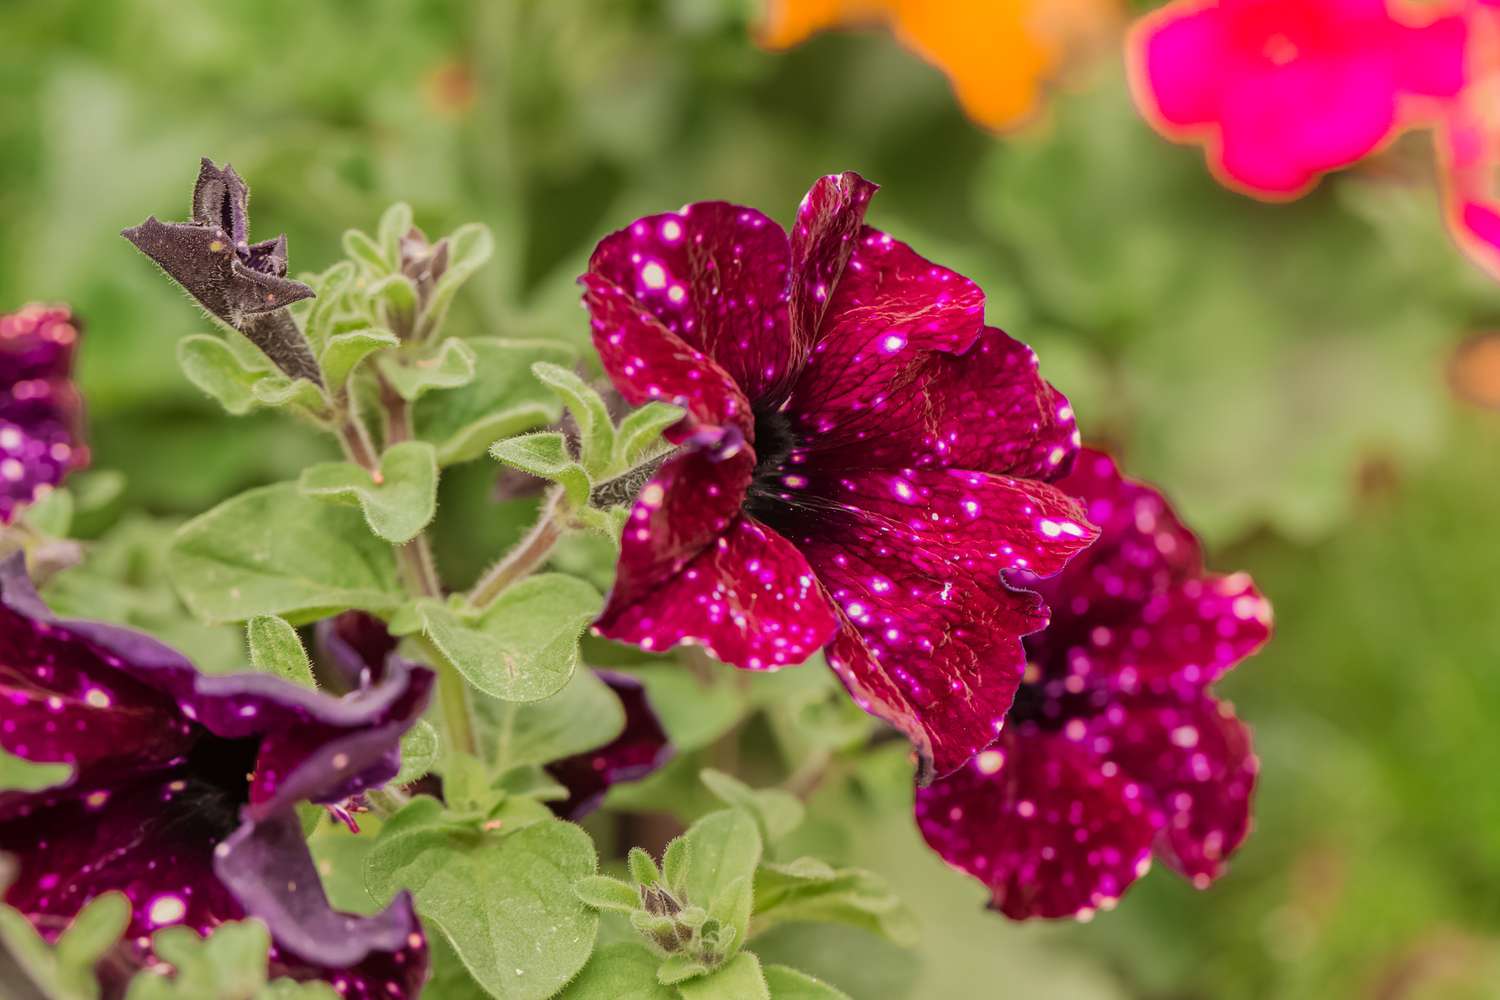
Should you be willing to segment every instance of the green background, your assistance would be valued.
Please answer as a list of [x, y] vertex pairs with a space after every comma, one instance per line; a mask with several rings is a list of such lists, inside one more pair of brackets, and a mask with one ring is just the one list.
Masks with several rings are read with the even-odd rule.
[[[942, 76], [877, 31], [831, 34], [785, 54], [751, 44], [752, 0], [221, 0], [15, 0], [0, 7], [0, 309], [39, 299], [69, 301], [88, 324], [81, 365], [97, 465], [126, 473], [125, 508], [176, 518], [327, 456], [326, 443], [275, 415], [234, 421], [194, 390], [175, 367], [175, 341], [208, 326], [116, 233], [150, 214], [180, 219], [200, 154], [231, 162], [252, 183], [254, 235], [289, 234], [294, 269], [318, 270], [337, 257], [343, 229], [371, 226], [389, 201], [408, 200], [430, 233], [481, 220], [497, 233], [497, 257], [460, 297], [454, 333], [586, 340], [573, 281], [598, 237], [640, 215], [711, 197], [753, 204], [785, 222], [815, 176], [852, 168], [883, 184], [871, 221], [980, 282], [990, 296], [989, 320], [1037, 347], [1045, 374], [1071, 395], [1088, 439], [1115, 447], [1133, 473], [1161, 484], [1209, 542], [1215, 568], [1251, 570], [1276, 606], [1277, 640], [1220, 686], [1255, 729], [1264, 766], [1254, 835], [1220, 885], [1200, 894], [1160, 868], [1091, 924], [1015, 925], [982, 910], [983, 891], [926, 853], [905, 817], [902, 762], [872, 761], [878, 809], [844, 853], [888, 876], [924, 917], [923, 945], [907, 955], [851, 930], [783, 932], [764, 952], [827, 976], [858, 997], [1458, 998], [1500, 996], [1500, 614], [1500, 432], [1495, 417], [1454, 396], [1445, 373], [1456, 346], [1500, 317], [1500, 289], [1460, 256], [1442, 232], [1425, 137], [1414, 136], [1293, 205], [1265, 206], [1217, 187], [1194, 149], [1170, 146], [1145, 127], [1125, 94], [1118, 50], [1056, 97], [1049, 115], [1013, 136], [990, 137], [963, 119]], [[480, 462], [446, 478], [439, 549], [449, 583], [463, 585], [523, 524], [527, 503], [492, 501], [493, 467]], [[830, 820], [865, 807], [828, 794], [818, 803]]]

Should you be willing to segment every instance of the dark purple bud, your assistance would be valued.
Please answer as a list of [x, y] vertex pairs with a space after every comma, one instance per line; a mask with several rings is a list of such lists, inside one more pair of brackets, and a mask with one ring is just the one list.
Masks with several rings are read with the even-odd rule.
[[248, 242], [248, 188], [231, 167], [217, 168], [205, 157], [193, 193], [193, 220], [183, 223], [164, 223], [151, 216], [142, 225], [122, 231], [122, 235], [148, 256], [216, 318], [244, 334], [286, 375], [323, 385], [320, 369], [306, 340], [285, 309], [289, 304], [314, 296], [310, 287], [287, 278], [287, 248], [285, 235], [253, 245]]

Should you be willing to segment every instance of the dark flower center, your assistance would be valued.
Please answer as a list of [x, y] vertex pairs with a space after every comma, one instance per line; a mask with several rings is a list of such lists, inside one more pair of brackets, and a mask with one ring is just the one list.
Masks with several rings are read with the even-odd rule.
[[755, 411], [755, 450], [757, 459], [748, 493], [745, 510], [761, 520], [773, 524], [776, 513], [785, 511], [788, 490], [791, 485], [784, 480], [784, 465], [799, 444], [788, 417], [771, 407], [757, 407]]
[[250, 776], [256, 768], [260, 739], [227, 740], [205, 735], [194, 746], [182, 770], [181, 785], [168, 801], [165, 810], [172, 825], [191, 824], [212, 840], [222, 839], [239, 826], [241, 809], [249, 800]]

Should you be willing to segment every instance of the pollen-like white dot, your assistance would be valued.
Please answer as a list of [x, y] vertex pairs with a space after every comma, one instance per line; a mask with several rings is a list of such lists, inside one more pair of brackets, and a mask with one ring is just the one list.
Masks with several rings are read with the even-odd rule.
[[148, 908], [148, 919], [152, 925], [161, 926], [178, 922], [186, 915], [186, 905], [182, 899], [174, 895], [162, 895], [153, 900]]
[[657, 290], [665, 288], [667, 284], [667, 276], [664, 268], [659, 263], [653, 262], [645, 265], [641, 270], [641, 278], [647, 288]]
[[982, 774], [989, 775], [996, 774], [1004, 765], [1004, 754], [998, 750], [986, 750], [978, 755], [975, 761], [975, 766]]
[[112, 700], [107, 692], [97, 688], [91, 688], [86, 693], [84, 697], [85, 703], [92, 707], [101, 709], [110, 707]]

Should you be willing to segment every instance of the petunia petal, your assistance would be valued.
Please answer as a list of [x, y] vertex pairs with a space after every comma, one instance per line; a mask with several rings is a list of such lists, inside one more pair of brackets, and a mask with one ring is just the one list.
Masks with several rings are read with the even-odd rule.
[[[362, 992], [349, 991], [344, 995], [370, 997], [415, 997], [426, 977], [426, 947], [409, 896], [403, 893], [383, 912], [364, 918], [331, 909], [295, 814], [286, 813], [272, 820], [245, 824], [215, 850], [214, 871], [250, 916], [263, 920], [269, 928], [279, 954], [279, 964], [293, 970], [302, 962], [328, 972], [319, 976], [337, 984], [346, 975], [351, 986], [359, 982]], [[353, 967], [377, 956], [385, 956], [387, 982], [367, 982]]]
[[800, 370], [861, 232], [868, 204], [879, 187], [853, 171], [821, 177], [807, 193], [799, 207], [797, 220], [791, 234], [792, 270], [791, 304], [792, 374]]
[[322, 662], [342, 679], [347, 689], [354, 689], [367, 686], [382, 676], [389, 657], [395, 652], [398, 642], [379, 619], [364, 612], [350, 611], [318, 622], [315, 629], [315, 646]]
[[1425, 25], [1398, 28], [1396, 60], [1399, 85], [1405, 92], [1428, 97], [1449, 98], [1456, 96], [1465, 86], [1465, 53], [1468, 31], [1466, 20], [1460, 16], [1437, 17]]
[[1129, 885], [1149, 868], [1151, 845], [1156, 829], [1137, 786], [1089, 752], [1055, 734], [1006, 730], [998, 742], [951, 776], [916, 791], [915, 813], [919, 829], [930, 846], [951, 865], [975, 877], [991, 890], [994, 907], [1013, 919], [1083, 917], [1112, 906]]
[[600, 241], [590, 261], [589, 274], [606, 279], [690, 347], [703, 352], [731, 376], [752, 400], [761, 397], [767, 388], [782, 381], [806, 345], [794, 342], [788, 327], [791, 254], [787, 236], [777, 223], [755, 210], [721, 202], [692, 203], [678, 212], [646, 217]]
[[911, 383], [924, 374], [932, 351], [961, 355], [977, 340], [983, 327], [984, 295], [971, 281], [918, 255], [908, 246], [865, 226], [830, 301], [809, 361], [798, 379], [784, 411], [798, 438], [820, 449], [862, 448], [883, 435], [888, 411], [903, 398]]
[[1101, 685], [1128, 690], [1168, 684], [1197, 692], [1261, 646], [1270, 637], [1271, 609], [1247, 575], [1205, 576], [1199, 544], [1156, 489], [1121, 477], [1112, 459], [1098, 452], [1084, 451], [1072, 474], [1056, 485], [1084, 502], [1090, 519], [1101, 526], [1100, 539], [1052, 580], [1018, 577], [1016, 581], [1038, 591], [1054, 612], [1048, 629], [1026, 639], [1028, 654], [1055, 686], [1076, 675], [1093, 688]]
[[0, 524], [9, 523], [20, 510], [63, 481], [67, 474], [88, 464], [89, 452], [83, 441], [83, 411], [79, 394], [70, 380], [73, 354], [78, 340], [78, 326], [66, 308], [33, 305], [0, 317]]
[[[651, 588], [632, 588], [632, 600], [617, 597], [619, 584], [594, 628], [603, 636], [660, 651], [688, 640], [702, 645], [719, 660], [747, 669], [770, 669], [802, 663], [829, 639], [836, 626], [834, 615], [805, 558], [792, 543], [747, 515], [739, 515], [707, 549], [685, 563], [676, 574]], [[627, 523], [626, 538], [635, 529]], [[621, 567], [624, 572], [626, 556], [622, 553]]]
[[1087, 724], [1087, 747], [1141, 785], [1162, 821], [1156, 852], [1168, 864], [1204, 889], [1223, 872], [1225, 859], [1243, 843], [1250, 827], [1250, 803], [1258, 769], [1248, 728], [1234, 716], [1231, 706], [1204, 695], [1177, 697], [1144, 695], [1124, 698]]
[[1131, 33], [1130, 52], [1133, 66], [1137, 67], [1136, 98], [1145, 113], [1170, 129], [1184, 129], [1217, 121], [1223, 67], [1220, 59], [1226, 50], [1224, 16], [1217, 6], [1183, 10], [1184, 5], [1172, 4], [1143, 19]]
[[718, 443], [720, 438], [728, 451], [754, 436], [754, 418], [744, 392], [731, 376], [708, 356], [673, 333], [623, 289], [601, 275], [587, 274], [580, 279], [585, 289], [584, 301], [592, 317], [593, 341], [606, 371], [625, 400], [635, 406], [655, 399], [677, 405], [687, 411], [684, 419], [666, 432], [666, 437], [676, 444], [706, 433], [705, 443]]
[[907, 733], [918, 749], [924, 779], [950, 772], [994, 740], [1025, 670], [1020, 637], [1046, 625], [1045, 611], [1034, 594], [1012, 591], [1001, 581], [1001, 571], [1024, 563], [1050, 573], [1093, 538], [1093, 529], [1080, 519], [1081, 509], [1049, 486], [950, 470], [900, 474], [870, 473], [844, 481], [848, 501], [828, 509], [817, 508], [775, 526], [795, 540], [841, 610], [842, 628], [828, 651], [829, 661], [861, 706]]
[[673, 758], [674, 749], [640, 682], [626, 675], [601, 670], [595, 672], [614, 691], [625, 711], [625, 727], [618, 737], [600, 748], [546, 764], [546, 772], [568, 789], [569, 797], [565, 801], [550, 803], [553, 812], [565, 819], [576, 821], [592, 812], [602, 803], [605, 793], [613, 784], [641, 780]]

